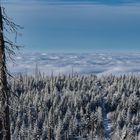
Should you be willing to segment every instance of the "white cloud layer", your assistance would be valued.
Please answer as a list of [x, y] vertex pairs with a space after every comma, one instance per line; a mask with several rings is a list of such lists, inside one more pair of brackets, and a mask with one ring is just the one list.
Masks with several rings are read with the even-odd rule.
[[53, 71], [53, 74], [57, 75], [60, 74], [67, 74], [72, 73], [72, 70], [74, 73], [85, 74], [91, 74], [91, 73], [99, 75], [112, 74], [127, 74], [131, 73], [135, 74], [140, 72], [140, 54], [133, 53], [133, 54], [105, 54], [97, 53], [99, 54], [52, 54], [46, 53], [42, 52], [44, 53], [25, 53], [19, 56], [15, 56], [15, 63], [8, 61], [8, 67], [11, 73], [25, 73], [34, 74], [35, 70], [36, 64], [38, 65], [38, 69], [48, 75], [50, 75]]

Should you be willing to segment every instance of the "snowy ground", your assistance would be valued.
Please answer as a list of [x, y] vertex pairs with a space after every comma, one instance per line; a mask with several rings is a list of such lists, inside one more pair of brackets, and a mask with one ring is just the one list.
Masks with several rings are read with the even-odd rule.
[[129, 53], [123, 54], [106, 54], [97, 53], [93, 54], [73, 54], [58, 54], [38, 53], [22, 53], [24, 54], [17, 55], [15, 58], [15, 63], [8, 61], [8, 66], [11, 72], [14, 73], [25, 72], [32, 73], [35, 71], [36, 63], [38, 66], [40, 71], [45, 73], [49, 75], [53, 72], [55, 75], [60, 74], [68, 74], [73, 72], [74, 73], [87, 74], [92, 73], [100, 75], [105, 74], [111, 74], [135, 73], [139, 73], [140, 71], [140, 53], [135, 53], [127, 54]]

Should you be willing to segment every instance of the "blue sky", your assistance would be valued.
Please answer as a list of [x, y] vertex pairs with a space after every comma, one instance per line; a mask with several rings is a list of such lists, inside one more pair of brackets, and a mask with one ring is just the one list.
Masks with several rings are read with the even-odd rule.
[[4, 7], [5, 6], [8, 13], [16, 22], [24, 27], [24, 29], [20, 31], [22, 33], [22, 37], [19, 37], [18, 40], [20, 44], [25, 46], [24, 51], [33, 51], [58, 52], [94, 52], [92, 53], [99, 52], [140, 52], [140, 5], [139, 0], [27, 0], [12, 0], [12, 2], [10, 0], [3, 2]]

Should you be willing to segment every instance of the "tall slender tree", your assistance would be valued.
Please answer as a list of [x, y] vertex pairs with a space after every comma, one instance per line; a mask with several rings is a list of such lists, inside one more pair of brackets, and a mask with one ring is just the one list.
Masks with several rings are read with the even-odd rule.
[[0, 139], [3, 140], [10, 140], [10, 122], [9, 115], [10, 117], [9, 112], [9, 98], [7, 86], [7, 79], [6, 70], [7, 72], [6, 64], [5, 49], [4, 38], [3, 21], [2, 8], [0, 4]]
[[9, 107], [9, 103], [10, 93], [8, 89], [7, 77], [8, 71], [7, 73], [6, 60], [6, 50], [11, 59], [11, 55], [15, 54], [14, 53], [14, 49], [20, 47], [18, 46], [7, 38], [7, 37], [4, 36], [4, 31], [11, 32], [11, 33], [15, 33], [17, 37], [17, 28], [21, 26], [17, 25], [13, 22], [8, 17], [5, 12], [5, 10], [1, 5], [1, 0], [0, 3], [0, 140], [9, 140], [11, 139], [10, 132], [10, 118]]

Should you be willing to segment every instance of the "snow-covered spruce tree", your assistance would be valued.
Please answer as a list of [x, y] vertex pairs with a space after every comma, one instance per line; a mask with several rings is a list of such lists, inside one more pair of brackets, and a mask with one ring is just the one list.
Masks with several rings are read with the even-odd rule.
[[64, 135], [63, 124], [62, 120], [59, 118], [58, 120], [58, 124], [56, 134], [56, 140], [60, 140], [64, 139]]
[[[39, 77], [38, 81], [35, 77], [29, 76], [25, 76], [21, 75], [16, 78], [23, 82], [13, 82], [13, 79], [10, 83], [12, 90], [14, 90], [16, 94], [19, 93], [19, 104], [12, 103], [12, 108], [17, 108], [18, 105], [18, 111], [11, 111], [11, 130], [13, 140], [22, 138], [27, 139], [36, 139], [36, 138], [44, 140], [49, 139], [85, 139], [89, 140], [96, 139], [105, 139], [106, 134], [108, 133], [108, 139], [119, 140], [126, 137], [126, 139], [132, 138], [136, 139], [140, 134], [139, 113], [140, 115], [140, 104], [138, 101], [140, 98], [140, 76], [129, 76], [121, 77], [107, 76], [95, 78], [92, 76], [81, 76], [81, 75], [70, 77], [72, 76], [60, 76], [52, 77]], [[104, 110], [101, 103], [101, 99], [104, 97], [105, 102], [104, 106], [106, 109], [106, 116], [103, 114]], [[122, 88], [120, 90], [120, 85], [127, 85]], [[115, 108], [111, 109], [115, 104]], [[126, 100], [122, 100], [123, 97]], [[28, 125], [25, 125], [27, 121]], [[103, 121], [106, 120], [106, 123]], [[38, 136], [35, 134], [39, 134]]]

